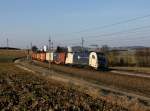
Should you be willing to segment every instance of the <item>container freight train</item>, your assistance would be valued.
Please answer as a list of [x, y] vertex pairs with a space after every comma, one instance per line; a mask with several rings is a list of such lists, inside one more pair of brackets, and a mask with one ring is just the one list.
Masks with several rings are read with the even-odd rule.
[[41, 61], [44, 62], [50, 62], [56, 64], [68, 65], [73, 66], [88, 66], [93, 68], [97, 70], [104, 70], [108, 69], [107, 66], [107, 60], [104, 54], [99, 52], [39, 52], [37, 53], [32, 53], [32, 59], [35, 60]]

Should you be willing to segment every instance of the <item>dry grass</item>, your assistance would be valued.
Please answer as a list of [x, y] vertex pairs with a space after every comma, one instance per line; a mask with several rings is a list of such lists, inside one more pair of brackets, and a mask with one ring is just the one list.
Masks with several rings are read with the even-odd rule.
[[[130, 105], [135, 106], [130, 110], [137, 111], [147, 111], [140, 108], [137, 106], [136, 101], [131, 104], [126, 105], [124, 104], [119, 104], [123, 102], [111, 102], [113, 101], [118, 101], [118, 99], [116, 100], [111, 96], [110, 98], [96, 98], [97, 92], [96, 93], [92, 93], [94, 97], [94, 98], [88, 93], [83, 92], [79, 91], [72, 85], [72, 88], [62, 85], [62, 83], [51, 80], [46, 79], [48, 78], [43, 77], [40, 75], [36, 75], [16, 68], [13, 63], [0, 63], [0, 110], [24, 110], [22, 111], [31, 110], [64, 110], [72, 110], [76, 111], [83, 110], [91, 111], [95, 110], [104, 111], [129, 111], [128, 107], [132, 107]], [[97, 76], [100, 74], [94, 74], [94, 76], [91, 76], [91, 72], [88, 72], [90, 73], [79, 71], [77, 68], [78, 75], [75, 74], [74, 71], [69, 68], [68, 69], [57, 66], [53, 67], [62, 71], [67, 70], [67, 72], [69, 71], [71, 75], [75, 76], [79, 76], [90, 80], [96, 80], [103, 83], [104, 81], [106, 85], [111, 85], [111, 82], [114, 82], [113, 85], [116, 85], [116, 78], [110, 81], [107, 80], [114, 78], [110, 76], [111, 77], [106, 78], [105, 75]], [[15, 58], [21, 57], [25, 55], [25, 51], [12, 51], [0, 50], [0, 54], [1, 60], [7, 62], [5, 61], [10, 62]], [[146, 85], [144, 88], [147, 87]], [[119, 77], [118, 80], [120, 80]]]
[[13, 59], [26, 56], [26, 54], [25, 50], [4, 50], [0, 49], [0, 62], [12, 62], [13, 60]]
[[[65, 74], [69, 76], [77, 77], [81, 78], [98, 83], [98, 84], [102, 84], [113, 88], [119, 89], [123, 91], [126, 91], [141, 95], [141, 96], [145, 96], [150, 97], [150, 80], [149, 78], [133, 77], [127, 75], [113, 74], [109, 72], [100, 72], [92, 70], [86, 70], [77, 68], [73, 68], [62, 66], [52, 64], [54, 65], [50, 66], [56, 71], [63, 72], [63, 74]], [[42, 63], [37, 62], [36, 64], [44, 67], [48, 67], [48, 64]]]
[[[89, 81], [98, 81], [95, 83], [100, 84], [102, 84], [110, 87], [120, 89], [120, 90], [130, 92], [144, 96], [150, 97], [150, 79], [135, 77], [131, 78], [130, 76], [122, 76], [117, 74], [115, 75], [108, 72], [103, 72], [87, 71], [80, 69], [76, 68], [72, 68], [63, 66], [55, 65], [54, 64], [50, 67], [53, 67], [53, 70], [61, 72], [64, 72], [61, 74], [65, 74], [69, 76], [77, 77], [85, 79]], [[129, 108], [132, 111], [148, 111], [150, 110], [149, 106], [146, 105], [146, 106], [137, 99], [132, 99], [128, 97], [124, 96], [120, 97], [121, 96], [112, 95], [104, 97], [100, 96], [101, 99], [102, 97], [105, 101], [112, 102], [115, 104]], [[90, 95], [95, 98], [96, 97], [99, 95], [101, 94], [95, 90], [91, 89], [92, 90], [84, 88], [82, 90], [82, 87], [78, 87], [75, 89], [81, 90], [81, 91]], [[35, 64], [45, 67], [47, 67], [47, 64], [38, 62]], [[70, 81], [70, 83], [73, 89], [74, 88], [76, 87]]]
[[0, 65], [0, 85], [1, 89], [0, 90], [0, 110], [19, 110], [24, 111], [28, 110], [33, 111], [37, 110], [46, 111], [50, 110], [53, 111], [66, 110], [71, 111], [69, 110], [75, 111], [79, 111], [83, 110], [88, 111], [93, 111], [97, 110], [102, 111], [127, 111], [129, 110], [120, 105], [114, 104], [110, 102], [106, 102], [105, 100], [96, 98], [95, 99], [90, 96], [89, 95], [76, 90], [69, 87], [65, 86], [58, 82], [51, 80], [47, 80], [47, 78], [18, 69], [12, 64], [4, 63]]
[[150, 111], [150, 107], [148, 106], [146, 106], [140, 103], [138, 99], [139, 98], [132, 98], [132, 99], [124, 95], [120, 96], [122, 95], [116, 95], [112, 93], [110, 93], [110, 94], [106, 96], [103, 96], [99, 93], [101, 93], [101, 90], [100, 90], [93, 88], [85, 86], [85, 87], [78, 86], [74, 85], [71, 81], [71, 87], [74, 89], [78, 90], [87, 94], [93, 97], [94, 98], [99, 98], [107, 102], [108, 103], [115, 104], [113, 105], [117, 104], [118, 106], [122, 106], [126, 108], [131, 111]]

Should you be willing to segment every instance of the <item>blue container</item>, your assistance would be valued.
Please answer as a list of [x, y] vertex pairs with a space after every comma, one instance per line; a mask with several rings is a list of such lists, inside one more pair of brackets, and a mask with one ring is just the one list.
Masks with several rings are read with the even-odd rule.
[[53, 54], [53, 58], [54, 62], [57, 61], [59, 53], [54, 52], [56, 53]]

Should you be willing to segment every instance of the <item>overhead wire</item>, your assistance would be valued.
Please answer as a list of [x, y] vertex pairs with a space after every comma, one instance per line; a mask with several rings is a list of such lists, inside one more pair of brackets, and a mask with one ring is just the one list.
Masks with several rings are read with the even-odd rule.
[[67, 33], [65, 34], [61, 34], [64, 35], [72, 34], [84, 32], [89, 31], [87, 32], [94, 30], [107, 28], [111, 27], [122, 24], [128, 23], [142, 19], [147, 18], [149, 18], [150, 16], [150, 14], [146, 14], [148, 15], [140, 16], [133, 18], [121, 21], [110, 24], [108, 24], [101, 26], [93, 28], [90, 28], [78, 31], [74, 32]]
[[[138, 30], [150, 28], [150, 25], [148, 25], [146, 26], [138, 27], [127, 30], [120, 31], [116, 32], [108, 33], [104, 33], [100, 35], [95, 35], [97, 36], [93, 35], [89, 36], [84, 36], [85, 39], [88, 40], [86, 39], [91, 39], [96, 38], [97, 40], [101, 38], [98, 37], [109, 37], [113, 36], [123, 34], [124, 34], [128, 33], [126, 34], [130, 33], [137, 33], [137, 29]], [[73, 38], [75, 39], [69, 39], [71, 40], [68, 39], [62, 41], [65, 41], [75, 40], [79, 40], [82, 38]], [[118, 36], [116, 36], [116, 37], [117, 37]], [[136, 32], [135, 32], [135, 31], [136, 31]]]
[[[122, 21], [121, 21], [114, 23], [106, 25], [100, 26], [101, 27], [90, 28], [83, 30], [75, 32], [74, 32], [71, 34], [75, 33], [79, 33], [83, 32], [90, 31], [97, 29], [103, 29], [111, 27], [122, 24], [128, 23], [142, 19], [147, 18], [149, 18], [150, 16], [150, 14], [143, 16], [141, 16], [137, 17]], [[132, 33], [137, 30], [143, 29], [150, 28], [150, 25], [146, 25], [148, 26], [144, 26], [131, 29], [122, 31], [115, 32], [109, 33], [105, 33], [98, 35], [96, 35], [84, 36], [85, 39], [90, 39], [102, 37], [108, 37], [116, 35], [128, 33]], [[65, 41], [80, 40], [82, 38], [78, 38], [72, 39], [72, 38], [69, 40], [70, 39], [63, 40]], [[78, 44], [80, 44], [79, 41]]]
[[[119, 39], [115, 39], [116, 37], [115, 35], [112, 39], [112, 36], [111, 38], [107, 38], [107, 40], [104, 38], [100, 40], [101, 39], [92, 39], [92, 38], [89, 40], [90, 39], [86, 39], [86, 43], [88, 43], [88, 44], [92, 42], [92, 41], [96, 41], [97, 43], [101, 41], [107, 42], [110, 41], [108, 42], [112, 41], [110, 42], [116, 42], [124, 40], [122, 41], [128, 41], [132, 42], [133, 40], [133, 42], [137, 39], [141, 40], [139, 41], [145, 40], [149, 40], [150, 42], [149, 38], [150, 40], [150, 35], [146, 35], [145, 34], [143, 35], [138, 33], [140, 32], [135, 31], [137, 32], [133, 33], [133, 35], [121, 35]], [[73, 42], [69, 43], [69, 44], [74, 45], [77, 44], [75, 45], [79, 44], [78, 45], [82, 44], [78, 42], [74, 43], [76, 42], [71, 43]], [[145, 38], [146, 37], [148, 38]]]

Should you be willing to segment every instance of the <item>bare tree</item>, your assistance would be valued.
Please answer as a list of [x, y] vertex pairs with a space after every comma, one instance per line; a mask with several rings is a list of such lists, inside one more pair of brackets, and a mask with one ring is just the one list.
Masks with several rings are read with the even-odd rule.
[[34, 45], [34, 47], [33, 45], [31, 50], [34, 52], [37, 52], [38, 50], [37, 46]]
[[103, 45], [101, 49], [103, 53], [104, 52], [106, 55], [109, 51], [109, 49], [108, 45]]

